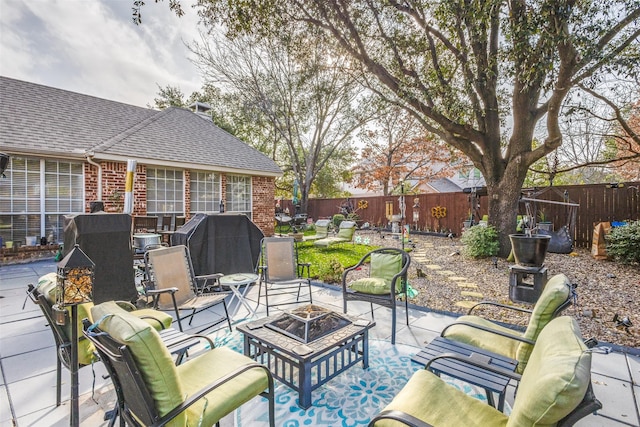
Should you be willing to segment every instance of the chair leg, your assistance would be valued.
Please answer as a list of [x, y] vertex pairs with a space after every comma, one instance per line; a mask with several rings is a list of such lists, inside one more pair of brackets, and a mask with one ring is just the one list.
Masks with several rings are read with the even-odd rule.
[[57, 360], [56, 367], [56, 407], [61, 405], [61, 364], [60, 355], [59, 353], [60, 349], [57, 349], [56, 362]]
[[265, 296], [266, 312], [267, 318], [269, 315], [269, 311], [268, 294], [268, 283], [266, 282], [264, 282], [265, 290]]
[[406, 324], [409, 325], [409, 321], [408, 306], [408, 299], [405, 293], [405, 306], [406, 320]]
[[373, 304], [371, 301], [370, 304], [371, 310], [372, 320], [375, 320], [374, 315], [374, 309]]
[[225, 314], [229, 328], [229, 331], [232, 332], [232, 326], [231, 324], [229, 315], [227, 306], [225, 300], [223, 300], [223, 306], [225, 313]]
[[391, 341], [392, 345], [395, 345], [396, 331], [396, 311], [395, 304], [394, 304], [391, 309], [392, 309], [392, 328]]

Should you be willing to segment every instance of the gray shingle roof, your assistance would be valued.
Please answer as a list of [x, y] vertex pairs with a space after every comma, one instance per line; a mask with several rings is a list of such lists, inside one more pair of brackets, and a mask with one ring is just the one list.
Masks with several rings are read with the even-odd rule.
[[447, 178], [441, 178], [435, 181], [431, 181], [427, 184], [435, 190], [440, 193], [454, 192], [458, 192], [462, 190], [459, 186]]
[[185, 109], [173, 108], [157, 111], [0, 76], [0, 149], [8, 152], [58, 155], [63, 158], [80, 157], [86, 152], [91, 152], [98, 159], [118, 159], [131, 158], [148, 164], [172, 162], [178, 168], [181, 164], [193, 168], [217, 169], [242, 173], [280, 175], [281, 171], [275, 162], [257, 150], [216, 126], [211, 121]]

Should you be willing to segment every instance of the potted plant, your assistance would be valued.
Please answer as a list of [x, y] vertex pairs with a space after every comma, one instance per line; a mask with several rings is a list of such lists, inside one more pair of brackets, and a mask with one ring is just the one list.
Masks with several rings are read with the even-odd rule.
[[548, 218], [544, 209], [541, 209], [539, 213], [538, 212], [538, 216], [539, 222], [538, 220], [537, 227], [540, 229], [548, 231], [553, 231], [553, 224], [552, 222], [548, 220]]

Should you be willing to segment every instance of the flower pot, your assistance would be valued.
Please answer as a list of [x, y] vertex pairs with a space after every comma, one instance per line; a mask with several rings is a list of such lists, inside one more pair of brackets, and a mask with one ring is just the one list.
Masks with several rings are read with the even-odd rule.
[[545, 258], [548, 246], [550, 240], [550, 236], [544, 235], [536, 235], [528, 236], [524, 234], [511, 234], [509, 236], [512, 246], [513, 253], [517, 264], [525, 266], [540, 267], [542, 266]]

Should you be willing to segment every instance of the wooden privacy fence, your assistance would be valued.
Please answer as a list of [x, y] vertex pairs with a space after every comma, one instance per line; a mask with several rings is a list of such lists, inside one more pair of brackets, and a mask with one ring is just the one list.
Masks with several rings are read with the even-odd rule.
[[[640, 219], [640, 182], [629, 182], [615, 188], [609, 184], [571, 185], [554, 187], [555, 191], [546, 191], [539, 195], [540, 200], [563, 201], [565, 192], [570, 202], [578, 204], [574, 239], [576, 247], [590, 247], [594, 225], [600, 222], [610, 222]], [[463, 192], [454, 193], [437, 193], [414, 195], [405, 195], [405, 224], [410, 224], [412, 230], [446, 232], [451, 232], [458, 236], [461, 234], [464, 220], [469, 219], [471, 206], [471, 195]], [[391, 203], [394, 214], [399, 214], [399, 196], [375, 196], [373, 197], [351, 197], [351, 203], [361, 220], [361, 224], [365, 222], [377, 227], [387, 227], [389, 222], [386, 217], [387, 203]], [[340, 205], [347, 199], [309, 199], [307, 216], [314, 219], [331, 217], [340, 212]], [[547, 220], [552, 221], [556, 230], [569, 222], [570, 208], [563, 204], [533, 203], [538, 213], [543, 209]], [[487, 213], [487, 196], [480, 196], [477, 200], [479, 206], [474, 219], [476, 223]], [[519, 208], [519, 214], [526, 214], [525, 203], [521, 202]], [[536, 190], [522, 190], [525, 196]], [[290, 202], [283, 201], [288, 206], [294, 212]], [[414, 221], [414, 212], [417, 212], [417, 221]]]

